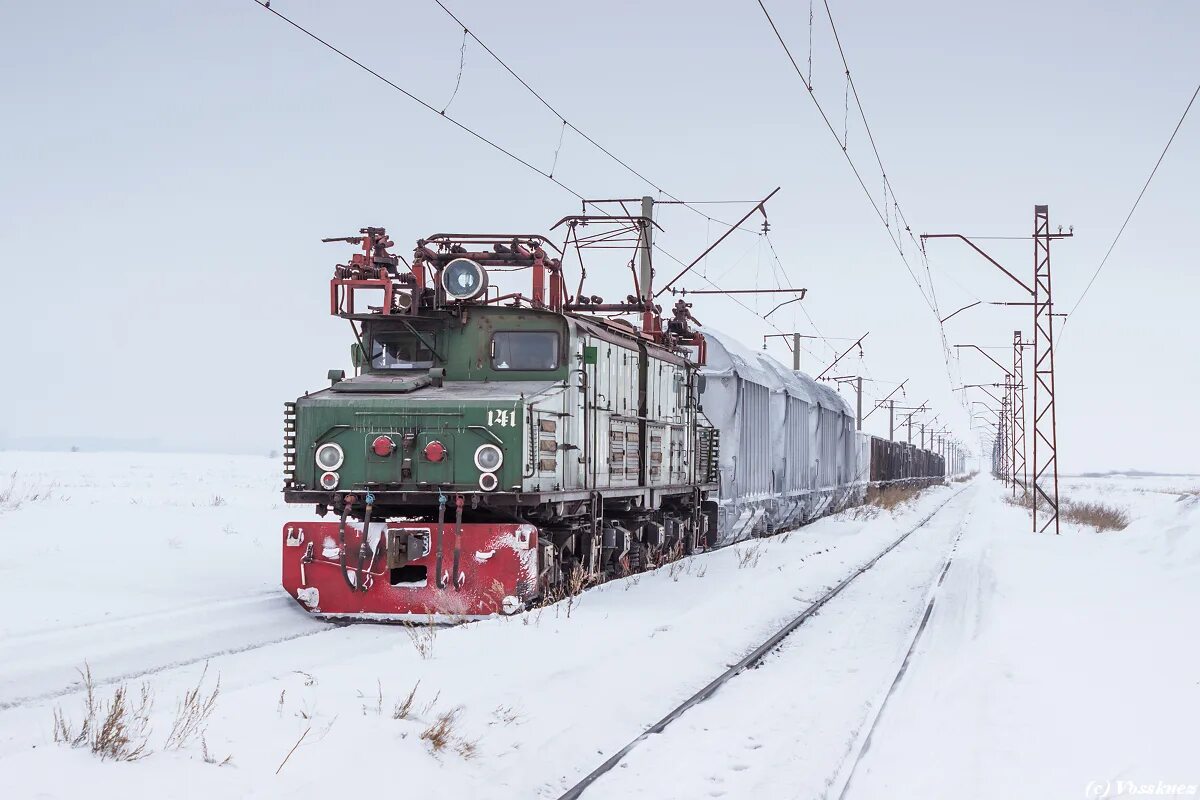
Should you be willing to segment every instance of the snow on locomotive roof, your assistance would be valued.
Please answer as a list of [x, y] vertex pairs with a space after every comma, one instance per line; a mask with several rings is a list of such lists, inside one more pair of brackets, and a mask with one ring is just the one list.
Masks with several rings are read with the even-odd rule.
[[[417, 377], [422, 381], [414, 385], [414, 375], [383, 375], [376, 373], [364, 373], [317, 392], [313, 392], [311, 396], [319, 394], [333, 396], [358, 392], [365, 396], [372, 395], [385, 395], [394, 397], [403, 394], [412, 397], [418, 396], [422, 399], [462, 400], [477, 399], [484, 393], [489, 400], [515, 401], [541, 394], [562, 386], [562, 381], [538, 381], [514, 380], [481, 382], [477, 381], [445, 381], [442, 386], [435, 386], [424, 381], [422, 376]], [[398, 387], [402, 384], [408, 384], [407, 390]]]
[[707, 326], [699, 328], [709, 342], [707, 364], [700, 372], [709, 377], [724, 377], [734, 375], [768, 387], [773, 391], [788, 393], [812, 405], [819, 405], [846, 415], [853, 414], [848, 402], [832, 388], [817, 381], [802, 372], [795, 372], [767, 354], [749, 349], [734, 337]]

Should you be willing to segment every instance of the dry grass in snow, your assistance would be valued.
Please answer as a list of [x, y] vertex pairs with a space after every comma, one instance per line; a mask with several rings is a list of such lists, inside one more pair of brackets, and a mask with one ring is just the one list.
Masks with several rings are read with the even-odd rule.
[[205, 693], [204, 686], [208, 668], [206, 664], [195, 686], [187, 691], [177, 704], [176, 716], [171, 729], [163, 745], [163, 750], [178, 750], [184, 747], [191, 741], [198, 738], [202, 740], [207, 722], [213, 712], [220, 693], [220, 679], [218, 678], [211, 692]]
[[876, 492], [869, 502], [869, 504], [890, 512], [917, 497], [926, 487], [920, 484], [908, 484], [904, 485], [890, 486]]
[[107, 704], [97, 700], [94, 681], [89, 667], [86, 663], [80, 674], [85, 693], [82, 717], [77, 728], [59, 707], [54, 710], [54, 741], [74, 748], [87, 747], [92, 753], [105, 760], [136, 761], [151, 754], [148, 745], [151, 731], [149, 716], [153, 706], [153, 696], [148, 683], [141, 685], [138, 700], [131, 700], [126, 685], [117, 686]]
[[408, 694], [402, 701], [398, 701], [393, 710], [393, 719], [400, 720], [409, 718], [420, 682], [421, 681], [417, 681]]
[[[1066, 499], [1060, 499], [1059, 514], [1062, 520], [1082, 525], [1094, 527], [1098, 531], [1123, 531], [1130, 523], [1130, 517], [1126, 510], [1118, 507], [1098, 502], [1073, 501]], [[1007, 503], [1033, 511], [1033, 494], [1028, 491], [1016, 497], [1005, 497]], [[1039, 498], [1039, 508], [1048, 508], [1046, 501]]]
[[456, 707], [439, 715], [420, 735], [421, 739], [429, 743], [431, 750], [435, 753], [439, 753], [448, 748], [452, 749], [465, 759], [469, 759], [475, 756], [477, 752], [477, 742], [465, 738], [456, 732], [456, 726], [461, 707]]
[[[78, 725], [59, 707], [53, 711], [53, 727], [54, 741], [75, 748], [85, 747], [103, 760], [134, 761], [147, 757], [154, 752], [149, 746], [152, 732], [150, 716], [154, 706], [154, 695], [149, 683], [141, 683], [135, 698], [125, 684], [118, 685], [106, 702], [98, 699], [94, 679], [87, 663], [79, 672], [84, 691], [83, 705]], [[231, 755], [219, 760], [211, 755], [204, 737], [207, 722], [214, 710], [220, 693], [219, 677], [210, 693], [203, 688], [208, 673], [206, 664], [196, 684], [187, 691], [177, 704], [173, 723], [162, 745], [162, 750], [180, 750], [195, 740], [200, 743], [203, 760], [208, 763], [223, 765], [230, 763]]]
[[430, 614], [425, 624], [410, 624], [406, 626], [406, 631], [421, 659], [428, 659], [432, 657], [438, 630], [438, 626], [432, 614]]
[[763, 548], [760, 542], [755, 542], [754, 544], [741, 547], [737, 553], [738, 569], [757, 567], [762, 555]]
[[15, 471], [9, 475], [7, 485], [0, 486], [0, 512], [17, 510], [27, 503], [60, 499], [56, 495], [57, 486], [53, 483], [43, 486], [30, 487], [21, 483], [19, 479], [19, 473]]

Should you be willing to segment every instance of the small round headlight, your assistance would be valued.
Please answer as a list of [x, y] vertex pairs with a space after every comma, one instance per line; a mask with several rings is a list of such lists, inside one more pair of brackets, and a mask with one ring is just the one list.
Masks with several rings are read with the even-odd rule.
[[327, 443], [318, 448], [315, 455], [316, 464], [322, 469], [326, 471], [334, 471], [341, 467], [344, 461], [344, 453], [341, 447], [335, 443]]
[[331, 472], [326, 472], [321, 476], [320, 481], [322, 488], [331, 491], [336, 488], [339, 482], [339, 475], [335, 472], [329, 471]]
[[485, 472], [480, 475], [479, 480], [479, 486], [484, 491], [492, 491], [496, 489], [498, 484], [498, 480], [495, 474], [490, 472]]
[[492, 444], [483, 444], [475, 451], [474, 458], [474, 463], [481, 472], [493, 472], [499, 468], [503, 461], [503, 453], [498, 447]]

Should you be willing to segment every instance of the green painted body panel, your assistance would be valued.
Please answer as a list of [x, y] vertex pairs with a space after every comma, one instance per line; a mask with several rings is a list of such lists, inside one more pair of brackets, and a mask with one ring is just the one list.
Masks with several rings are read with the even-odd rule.
[[[440, 399], [438, 389], [428, 388], [412, 394], [374, 395], [337, 393], [327, 389], [297, 401], [297, 464], [295, 480], [305, 488], [318, 489], [321, 471], [314, 462], [316, 447], [329, 442], [338, 443], [346, 456], [339, 470], [339, 491], [370, 483], [410, 489], [441, 488], [477, 491], [480, 472], [474, 462], [474, 451], [485, 442], [498, 445], [506, 456], [497, 474], [500, 490], [520, 485], [523, 467], [521, 436], [525, 434], [523, 401], [518, 400]], [[398, 450], [383, 458], [371, 451], [372, 441], [382, 433], [391, 436]], [[426, 445], [436, 440], [447, 449], [442, 462], [429, 462], [422, 453]], [[403, 445], [405, 434], [415, 434], [413, 446], [406, 450]], [[411, 467], [411, 479], [404, 481], [400, 472], [406, 463]]]
[[[375, 332], [405, 334], [412, 325], [440, 357], [435, 366], [446, 370], [444, 387], [429, 384], [428, 369], [374, 369], [367, 365], [364, 375], [296, 400], [296, 466], [293, 478], [297, 489], [321, 490], [319, 480], [323, 471], [314, 463], [315, 449], [329, 441], [340, 445], [345, 455], [336, 492], [378, 484], [392, 489], [478, 491], [480, 471], [473, 462], [476, 449], [485, 442], [500, 446], [505, 458], [497, 472], [498, 492], [519, 491], [526, 468], [523, 453], [524, 438], [529, 436], [525, 397], [567, 377], [571, 334], [563, 315], [543, 311], [470, 306], [461, 317], [445, 311], [418, 317], [375, 318], [364, 324], [363, 341], [369, 353]], [[558, 364], [554, 369], [521, 371], [493, 369], [491, 340], [497, 331], [548, 331], [560, 334]], [[371, 443], [381, 434], [389, 435], [397, 445], [396, 451], [384, 458], [372, 452]], [[422, 455], [426, 444], [438, 440], [447, 450], [444, 461], [432, 463]], [[406, 433], [413, 437], [410, 448], [403, 447]], [[404, 467], [411, 469], [411, 478], [402, 477]]]
[[[446, 312], [433, 316], [404, 318], [420, 331], [444, 360], [436, 365], [445, 368], [447, 381], [503, 381], [526, 380], [534, 381], [565, 380], [568, 371], [566, 353], [570, 352], [569, 332], [564, 316], [552, 312], [494, 307], [467, 307], [461, 322], [456, 315]], [[556, 369], [531, 371], [497, 370], [492, 367], [491, 348], [493, 335], [499, 331], [538, 331], [542, 330], [558, 331], [560, 335], [559, 364]], [[383, 329], [402, 332], [408, 329], [400, 322], [380, 317], [367, 325], [367, 337], [372, 330]]]

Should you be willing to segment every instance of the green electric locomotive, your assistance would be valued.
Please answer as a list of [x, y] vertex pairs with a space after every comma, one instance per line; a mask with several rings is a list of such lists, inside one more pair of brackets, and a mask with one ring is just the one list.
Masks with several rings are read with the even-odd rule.
[[[459, 618], [514, 612], [543, 595], [703, 546], [715, 511], [717, 439], [699, 411], [697, 364], [704, 359], [704, 341], [681, 302], [667, 321], [646, 296], [631, 296], [622, 304], [567, 293], [559, 251], [542, 235], [436, 235], [418, 241], [410, 266], [388, 251], [393, 245], [382, 228], [364, 228], [359, 236], [336, 240], [360, 244], [363, 251], [336, 268], [330, 287], [330, 311], [352, 325], [354, 376], [331, 370], [329, 387], [286, 404], [286, 501], [314, 505], [321, 520], [289, 522], [283, 530], [283, 581], [287, 590], [314, 615], [368, 619]], [[488, 276], [499, 272], [528, 274], [531, 293], [501, 292]], [[645, 236], [650, 220], [630, 216], [616, 223]], [[383, 296], [381, 305], [355, 308], [365, 290]], [[637, 328], [612, 314], [640, 313], [645, 323]], [[563, 220], [566, 225], [587, 224], [582, 217]]]

